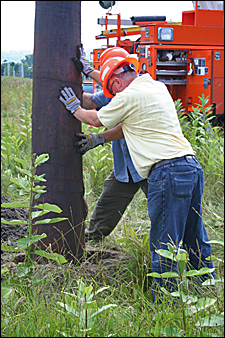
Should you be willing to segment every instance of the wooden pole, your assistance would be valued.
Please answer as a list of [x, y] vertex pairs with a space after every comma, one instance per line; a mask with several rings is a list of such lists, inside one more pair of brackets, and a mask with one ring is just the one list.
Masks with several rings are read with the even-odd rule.
[[77, 152], [74, 144], [76, 140], [75, 133], [81, 132], [81, 123], [73, 117], [71, 113], [65, 109], [64, 105], [58, 100], [59, 90], [63, 84], [72, 87], [77, 96], [81, 99], [81, 74], [77, 72], [71, 58], [77, 55], [77, 47], [81, 42], [81, 1], [36, 1], [33, 72], [33, 101], [32, 124], [32, 151], [38, 155], [45, 153], [49, 153], [49, 160], [38, 168], [37, 175], [45, 173], [47, 193], [41, 195], [40, 199], [35, 202], [40, 203], [46, 202], [58, 205], [63, 211], [60, 215], [54, 214], [48, 214], [44, 218], [55, 217], [68, 217], [69, 221], [54, 224], [33, 226], [33, 232], [40, 234], [46, 232], [47, 238], [43, 241], [45, 245], [51, 244], [54, 251], [65, 254], [68, 260], [74, 256], [78, 259], [82, 256], [84, 244], [84, 236], [83, 225], [87, 212], [84, 197], [84, 189], [82, 171], [82, 156]]

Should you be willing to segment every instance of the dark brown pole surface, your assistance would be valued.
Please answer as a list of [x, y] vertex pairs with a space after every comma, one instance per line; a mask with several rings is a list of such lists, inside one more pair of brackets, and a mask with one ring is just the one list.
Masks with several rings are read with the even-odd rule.
[[33, 102], [32, 125], [32, 151], [38, 155], [45, 153], [49, 153], [49, 160], [45, 163], [38, 167], [37, 174], [45, 173], [47, 193], [42, 194], [37, 203], [46, 202], [57, 205], [64, 211], [60, 214], [47, 214], [44, 218], [55, 217], [68, 217], [71, 224], [67, 221], [46, 225], [37, 225], [32, 228], [39, 234], [46, 232], [47, 238], [43, 241], [45, 245], [52, 244], [52, 249], [59, 253], [66, 247], [66, 254], [67, 258], [71, 257], [68, 251], [78, 258], [82, 255], [84, 242], [83, 222], [86, 216], [85, 207], [81, 155], [76, 152], [75, 142], [76, 138], [75, 133], [81, 132], [81, 123], [73, 117], [71, 113], [65, 109], [64, 105], [58, 100], [59, 90], [63, 84], [72, 87], [77, 96], [81, 99], [81, 74], [77, 72], [71, 58], [77, 55], [77, 47], [81, 42], [81, 1], [36, 1], [34, 49], [33, 72]]

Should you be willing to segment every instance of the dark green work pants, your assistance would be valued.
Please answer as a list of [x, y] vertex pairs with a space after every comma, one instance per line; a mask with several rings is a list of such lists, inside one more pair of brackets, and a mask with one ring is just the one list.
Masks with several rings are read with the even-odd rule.
[[113, 169], [110, 174], [104, 183], [103, 190], [100, 196], [90, 219], [89, 225], [85, 230], [85, 239], [101, 239], [111, 233], [121, 218], [127, 207], [132, 200], [136, 192], [141, 188], [147, 197], [148, 187], [147, 180], [144, 180], [137, 183], [134, 183], [129, 173], [129, 182], [127, 183], [120, 182], [116, 179], [114, 173]]

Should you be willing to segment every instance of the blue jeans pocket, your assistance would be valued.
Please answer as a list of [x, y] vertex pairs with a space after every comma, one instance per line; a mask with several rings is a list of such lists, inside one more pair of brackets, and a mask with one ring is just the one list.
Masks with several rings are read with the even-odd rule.
[[197, 174], [197, 169], [194, 170], [185, 172], [170, 172], [172, 191], [172, 195], [174, 198], [181, 199], [191, 198], [192, 196], [194, 187], [196, 182]]

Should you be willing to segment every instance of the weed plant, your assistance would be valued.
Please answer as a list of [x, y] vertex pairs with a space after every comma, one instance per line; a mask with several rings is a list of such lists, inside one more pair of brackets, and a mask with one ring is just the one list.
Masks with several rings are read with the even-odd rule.
[[[196, 284], [194, 272], [192, 278], [188, 278], [184, 268], [188, 258], [184, 251], [176, 252], [168, 243], [168, 253], [164, 252], [159, 253], [177, 261], [181, 268], [179, 276], [183, 282], [180, 294], [169, 294], [163, 289], [159, 290], [160, 305], [152, 302], [151, 289], [152, 280], [148, 239], [150, 224], [148, 216], [146, 199], [141, 190], [136, 194], [113, 233], [100, 244], [90, 243], [86, 247], [96, 253], [90, 254], [84, 249], [84, 259], [79, 266], [49, 255], [45, 264], [33, 261], [26, 246], [22, 248], [26, 258], [30, 256], [29, 268], [15, 260], [19, 251], [15, 248], [2, 255], [2, 265], [1, 274], [3, 291], [1, 295], [2, 306], [1, 327], [3, 337], [68, 337], [72, 336], [85, 337], [90, 336], [113, 337], [161, 337], [200, 337], [223, 336], [223, 310], [224, 306], [223, 295], [223, 268], [224, 264], [223, 245], [223, 190], [223, 130], [211, 126], [211, 112], [207, 107], [207, 98], [203, 97], [188, 120], [178, 100], [176, 105], [181, 125], [185, 135], [191, 143], [203, 168], [205, 176], [205, 189], [203, 203], [204, 220], [211, 242], [216, 275], [216, 289], [212, 288], [209, 281], [204, 285]], [[29, 176], [28, 171], [32, 169], [23, 166], [25, 162], [31, 163], [31, 128], [32, 80], [26, 79], [2, 77], [1, 81], [2, 131], [1, 172], [2, 192], [12, 203], [29, 204], [29, 196], [18, 184], [26, 181]], [[93, 149], [83, 156], [85, 195], [89, 207], [88, 219], [102, 190], [103, 183], [113, 166], [111, 144]], [[84, 133], [101, 131], [102, 129], [83, 125]], [[107, 253], [113, 254], [116, 258], [105, 258]], [[159, 276], [166, 279], [171, 276]]]
[[13, 177], [18, 177], [19, 173], [14, 159], [15, 156], [30, 162], [31, 156], [31, 139], [32, 135], [31, 126], [32, 98], [32, 79], [27, 79], [8, 77], [1, 77], [1, 121], [2, 119], [1, 128], [1, 185], [3, 194], [13, 201], [19, 198], [22, 202], [24, 201], [23, 196], [20, 191], [13, 186], [9, 180]]

